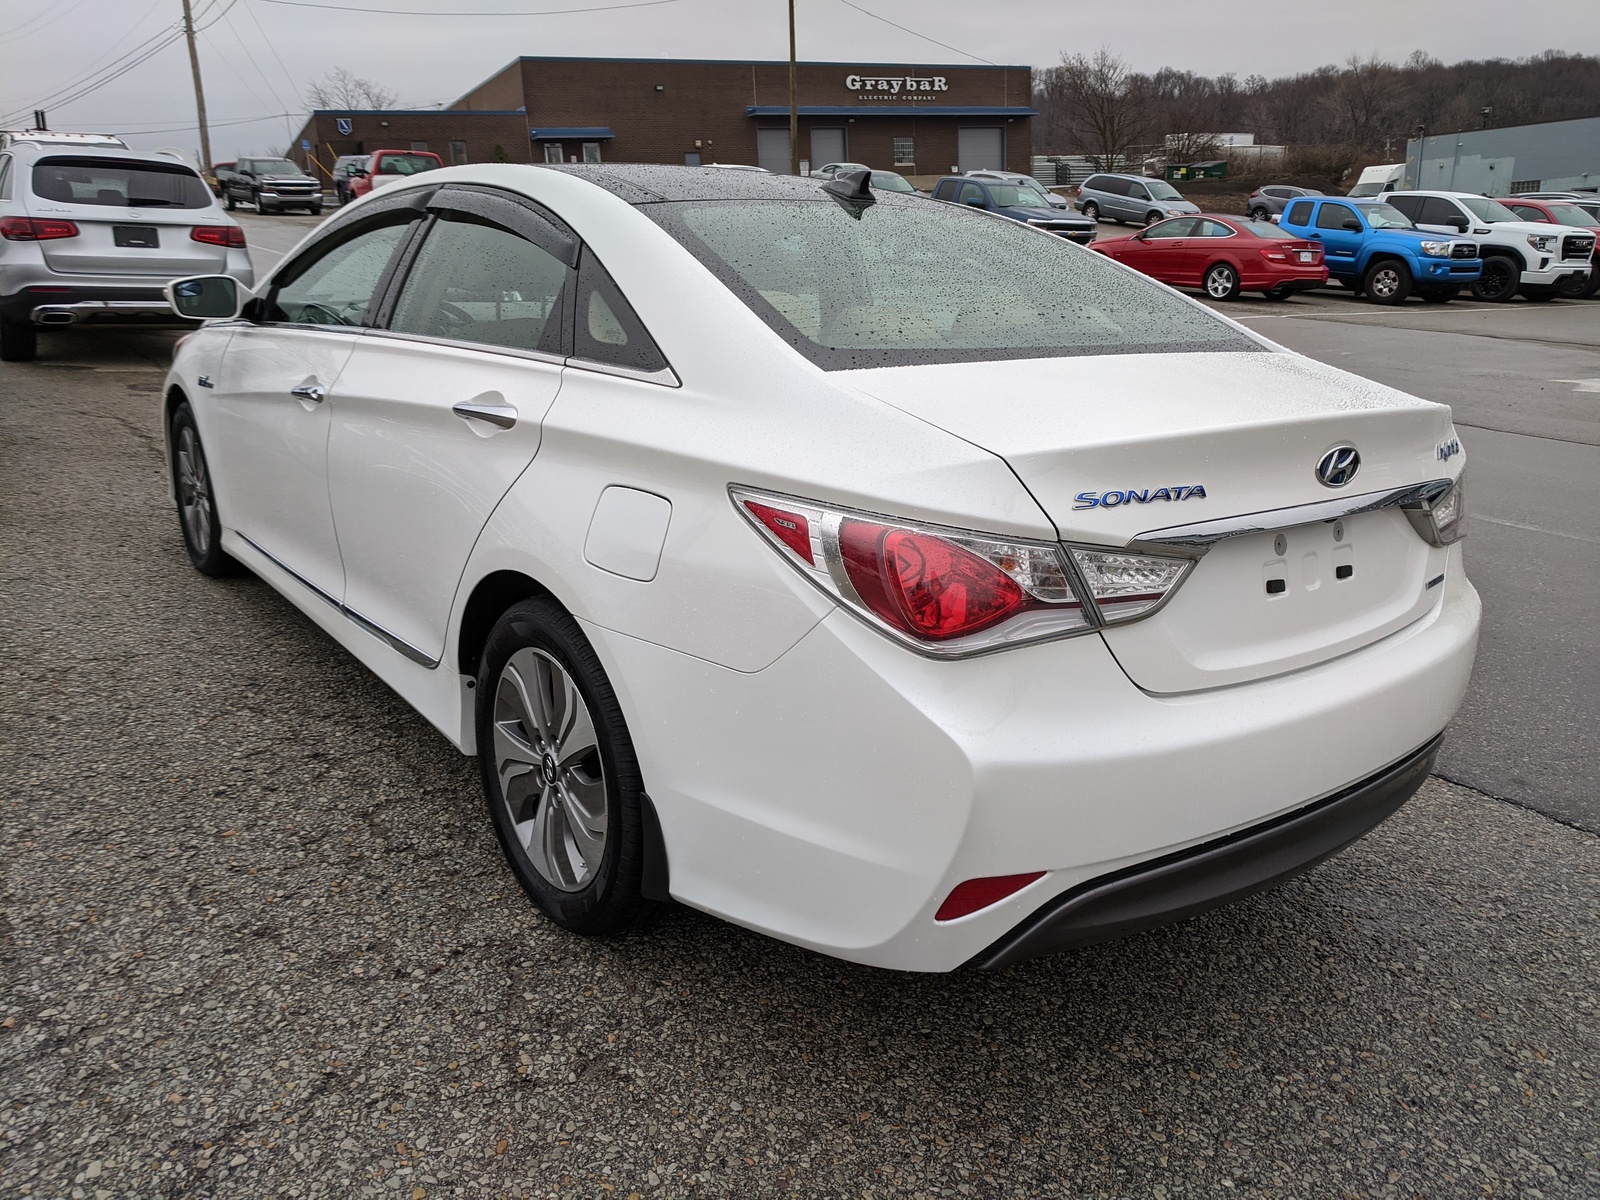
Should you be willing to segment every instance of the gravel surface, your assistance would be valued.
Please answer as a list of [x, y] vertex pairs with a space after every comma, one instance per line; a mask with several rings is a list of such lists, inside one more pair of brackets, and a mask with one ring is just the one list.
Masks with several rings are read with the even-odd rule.
[[1595, 1197], [1600, 1194], [1600, 844], [1593, 835], [1437, 780], [1375, 834], [1305, 878], [1187, 925], [990, 975], [910, 977], [837, 963], [680, 909], [615, 943], [574, 939], [538, 917], [501, 863], [471, 763], [258, 580], [209, 581], [189, 570], [166, 498], [154, 426], [155, 372], [0, 367], [0, 905], [0, 1196], [70, 1197], [851, 1196]]

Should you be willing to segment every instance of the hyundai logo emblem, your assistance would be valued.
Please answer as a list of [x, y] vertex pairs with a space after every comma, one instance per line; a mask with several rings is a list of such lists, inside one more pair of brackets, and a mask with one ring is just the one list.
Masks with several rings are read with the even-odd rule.
[[1360, 467], [1360, 456], [1355, 447], [1348, 445], [1341, 445], [1328, 450], [1319, 460], [1314, 471], [1319, 482], [1330, 488], [1337, 488], [1345, 486], [1356, 476]]

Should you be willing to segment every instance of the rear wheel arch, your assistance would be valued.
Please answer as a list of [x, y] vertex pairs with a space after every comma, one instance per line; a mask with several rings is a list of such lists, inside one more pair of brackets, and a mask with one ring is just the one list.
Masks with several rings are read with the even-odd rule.
[[535, 597], [545, 597], [560, 603], [550, 590], [531, 576], [515, 570], [500, 570], [488, 574], [476, 583], [464, 606], [457, 640], [457, 664], [460, 674], [476, 676], [489, 635], [501, 616], [516, 603]]

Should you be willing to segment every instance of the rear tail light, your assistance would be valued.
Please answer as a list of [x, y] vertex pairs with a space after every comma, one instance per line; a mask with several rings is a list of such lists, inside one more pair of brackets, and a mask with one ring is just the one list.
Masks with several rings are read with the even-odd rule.
[[1442, 547], [1461, 540], [1466, 536], [1465, 526], [1466, 508], [1463, 472], [1447, 490], [1404, 506], [1404, 511], [1418, 534], [1432, 545]]
[[197, 242], [230, 248], [243, 248], [247, 245], [242, 227], [234, 226], [202, 226], [192, 228], [191, 239]]
[[1268, 260], [1278, 262], [1288, 262], [1288, 254], [1282, 250], [1270, 248], [1261, 248], [1260, 253], [1262, 257]]
[[14, 241], [40, 241], [72, 238], [79, 235], [79, 229], [74, 222], [66, 220], [19, 217], [8, 217], [0, 220], [0, 237]]
[[927, 653], [955, 656], [1089, 630], [1095, 626], [1072, 586], [1062, 549], [1055, 545], [919, 524], [738, 488], [730, 490], [736, 506], [779, 552], [817, 586], [886, 633]]
[[961, 883], [949, 894], [935, 914], [935, 921], [950, 921], [988, 907], [1013, 894], [1045, 875], [1045, 871], [1021, 874], [973, 879]]
[[1123, 623], [1152, 613], [1177, 587], [1194, 564], [1192, 559], [1152, 556], [1074, 547], [1071, 552], [1080, 573], [1096, 604], [1105, 624]]
[[953, 657], [1090, 631], [1101, 625], [1129, 621], [1153, 611], [1182, 582], [1193, 561], [1083, 548], [1064, 546], [899, 520], [790, 497], [734, 488], [729, 490], [738, 509], [779, 553], [821, 589], [885, 633], [925, 653]]

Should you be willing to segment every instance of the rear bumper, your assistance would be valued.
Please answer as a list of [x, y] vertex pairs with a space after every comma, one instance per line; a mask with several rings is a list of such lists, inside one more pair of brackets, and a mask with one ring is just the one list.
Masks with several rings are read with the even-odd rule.
[[1427, 779], [1444, 736], [1440, 734], [1393, 766], [1315, 804], [1211, 842], [1086, 882], [1057, 897], [966, 964], [977, 969], [1001, 969], [1033, 957], [1116, 938], [1184, 919], [1273, 886], [1336, 854], [1398, 810]]
[[173, 312], [160, 286], [92, 286], [52, 284], [28, 287], [8, 296], [0, 297], [0, 315], [14, 322], [31, 321], [42, 326], [111, 322], [191, 324]]

